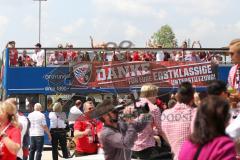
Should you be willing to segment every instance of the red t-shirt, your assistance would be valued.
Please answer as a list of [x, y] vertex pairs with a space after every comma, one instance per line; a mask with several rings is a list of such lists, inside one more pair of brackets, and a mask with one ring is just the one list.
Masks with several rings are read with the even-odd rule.
[[72, 50], [68, 50], [67, 53], [67, 58], [71, 58], [71, 60], [76, 60], [77, 58], [77, 53], [76, 52]]
[[[16, 143], [19, 143], [17, 144], [21, 145], [21, 130], [18, 128], [11, 125], [10, 125], [8, 129], [5, 131], [9, 138]], [[0, 160], [14, 160], [16, 159], [16, 155], [12, 154], [7, 148], [4, 144], [2, 148], [0, 148], [0, 149], [2, 152], [2, 154], [0, 156]], [[0, 137], [0, 141], [2, 140]]]
[[68, 55], [67, 51], [66, 51], [61, 52], [60, 50], [59, 54], [60, 52], [63, 56], [64, 60], [66, 60]]
[[97, 133], [101, 130], [102, 126], [102, 123], [99, 121], [93, 120], [95, 121], [79, 121], [79, 120], [75, 122], [74, 126], [74, 130], [83, 131], [84, 131], [88, 128], [90, 128], [92, 132], [91, 135], [84, 136], [76, 140], [76, 149], [78, 152], [91, 153], [97, 153], [98, 145], [97, 143], [94, 143], [94, 139], [95, 139]]
[[9, 52], [10, 66], [14, 66], [17, 65], [18, 53], [17, 49], [13, 48], [15, 49], [10, 49]]
[[133, 55], [133, 61], [141, 61], [140, 56], [138, 52], [134, 52]]

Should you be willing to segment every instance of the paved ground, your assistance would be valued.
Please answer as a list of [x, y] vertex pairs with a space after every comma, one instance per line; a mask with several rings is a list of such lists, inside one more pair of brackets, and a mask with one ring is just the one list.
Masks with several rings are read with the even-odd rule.
[[[74, 157], [70, 159], [66, 159], [69, 160], [104, 160], [104, 156], [101, 154], [97, 155], [90, 156], [78, 157]], [[42, 160], [52, 160], [52, 152], [50, 151], [43, 151], [42, 156]], [[59, 160], [66, 160], [63, 158], [59, 158]]]

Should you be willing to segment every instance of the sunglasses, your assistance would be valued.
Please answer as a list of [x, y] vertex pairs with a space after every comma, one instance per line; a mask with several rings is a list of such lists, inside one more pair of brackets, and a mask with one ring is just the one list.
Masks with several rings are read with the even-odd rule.
[[234, 54], [234, 52], [228, 52], [229, 55], [233, 56]]
[[90, 111], [93, 110], [93, 107], [87, 109]]

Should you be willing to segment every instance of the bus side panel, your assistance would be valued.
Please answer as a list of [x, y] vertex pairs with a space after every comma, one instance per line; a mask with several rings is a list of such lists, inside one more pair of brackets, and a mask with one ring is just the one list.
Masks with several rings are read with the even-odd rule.
[[228, 65], [222, 65], [218, 67], [218, 80], [221, 80], [227, 83], [228, 83], [228, 75], [230, 70], [232, 66]]
[[[14, 67], [8, 69], [8, 81], [7, 88], [10, 94], [49, 94], [53, 91], [49, 89], [49, 88], [57, 86], [66, 86], [64, 77], [68, 72], [68, 68], [64, 68], [58, 69], [62, 72], [56, 73], [54, 73], [57, 67]], [[63, 77], [59, 79], [54, 78], [57, 76]]]
[[1, 79], [2, 77], [2, 84], [3, 92], [4, 92], [3, 94], [4, 98], [3, 96], [4, 100], [6, 97], [4, 96], [8, 95], [8, 83], [9, 77], [8, 79], [9, 75], [8, 73], [9, 65], [9, 50], [10, 49], [6, 48], [3, 53], [3, 63], [2, 68], [3, 66], [1, 73], [2, 71], [1, 75], [2, 73], [1, 77], [2, 75]]

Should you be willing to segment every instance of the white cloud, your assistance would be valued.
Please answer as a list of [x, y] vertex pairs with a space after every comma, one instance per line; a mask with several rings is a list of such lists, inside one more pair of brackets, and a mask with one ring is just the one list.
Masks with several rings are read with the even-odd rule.
[[0, 37], [3, 33], [4, 34], [6, 28], [8, 23], [9, 23], [9, 19], [5, 16], [0, 16]]
[[[181, 42], [187, 40], [189, 37], [192, 42], [195, 41], [199, 41], [203, 42], [204, 41], [209, 43], [210, 41], [214, 41], [214, 37], [215, 39], [219, 33], [220, 28], [218, 28], [215, 22], [210, 19], [193, 19], [192, 21], [191, 19], [190, 25], [183, 29], [175, 29], [176, 36], [178, 40], [179, 44], [181, 44]], [[210, 45], [208, 44], [207, 44], [208, 46]], [[203, 46], [206, 47], [206, 46], [207, 45]]]
[[63, 27], [62, 26], [62, 31], [67, 34], [70, 34], [74, 32], [74, 27], [76, 26], [72, 25], [68, 25]]
[[196, 0], [138, 0], [138, 4], [139, 2], [153, 6], [157, 6], [162, 7], [160, 6], [172, 8], [178, 12], [180, 14], [184, 14], [190, 16], [191, 14], [195, 14], [207, 16], [216, 16], [220, 14], [223, 14], [224, 12], [232, 2], [231, 0], [220, 0], [222, 1], [216, 0], [200, 0], [202, 1]]
[[37, 25], [35, 23], [37, 22], [35, 18], [33, 16], [29, 16], [29, 15], [25, 17], [24, 16], [23, 23], [23, 24], [26, 29], [32, 29]]
[[233, 23], [235, 24], [229, 25], [228, 24], [228, 28], [227, 26], [228, 31], [233, 32], [234, 32], [234, 33], [239, 35], [240, 33], [240, 21], [237, 22]]
[[106, 13], [119, 13], [128, 17], [140, 17], [144, 16], [145, 17], [149, 17], [154, 18], [161, 19], [165, 18], [167, 14], [166, 10], [164, 10], [159, 7], [156, 8], [155, 6], [150, 4], [147, 0], [143, 1], [138, 1], [136, 4], [136, 1], [130, 0], [93, 0], [93, 1], [96, 6], [96, 8]]
[[[73, 0], [69, 3], [66, 3], [66, 0], [50, 0], [42, 3], [42, 42], [47, 46], [51, 45], [56, 46], [57, 44], [69, 41], [80, 45], [84, 44], [89, 45], [89, 35], [91, 35], [98, 41], [111, 41], [120, 42], [121, 40], [128, 39], [134, 42], [139, 47], [144, 46], [145, 41], [164, 24], [169, 24], [173, 29], [180, 44], [182, 40], [189, 38], [203, 42], [209, 47], [220, 46], [233, 38], [237, 38], [240, 33], [240, 22], [236, 15], [239, 1], [235, 0], [183, 0], [99, 0], [81, 1]], [[2, 13], [6, 13], [7, 17], [0, 16], [0, 34], [1, 38], [0, 42], [5, 45], [5, 41], [9, 39], [20, 39], [22, 42], [22, 35], [27, 35], [24, 39], [24, 46], [28, 46], [28, 42], [36, 41], [38, 34], [38, 3], [31, 0], [0, 0], [0, 8]], [[75, 21], [58, 21], [56, 17], [71, 17], [70, 19]], [[72, 15], [71, 11], [77, 11], [77, 14]], [[79, 6], [87, 8], [79, 10]], [[91, 12], [86, 13], [85, 9]], [[66, 12], [57, 12], [63, 10]], [[21, 24], [16, 27], [20, 21]], [[19, 32], [18, 30], [27, 32]], [[77, 19], [81, 16], [83, 18]], [[21, 19], [16, 17], [22, 17]]]
[[136, 27], [132, 25], [128, 25], [126, 26], [125, 35], [127, 39], [136, 39], [137, 39], [137, 38], [142, 36], [143, 34], [143, 32], [141, 31]]
[[85, 24], [85, 20], [81, 18], [79, 19], [75, 22], [75, 26], [77, 27], [81, 27]]
[[63, 32], [66, 34], [71, 34], [75, 32], [77, 30], [84, 26], [85, 22], [85, 20], [81, 18], [79, 18], [79, 19], [73, 22], [73, 23], [62, 27], [61, 30]]
[[212, 20], [208, 19], [193, 19], [190, 26], [192, 31], [190, 33], [194, 39], [201, 39], [209, 35], [210, 34], [214, 34], [214, 31], [215, 33], [217, 29], [215, 24]]

